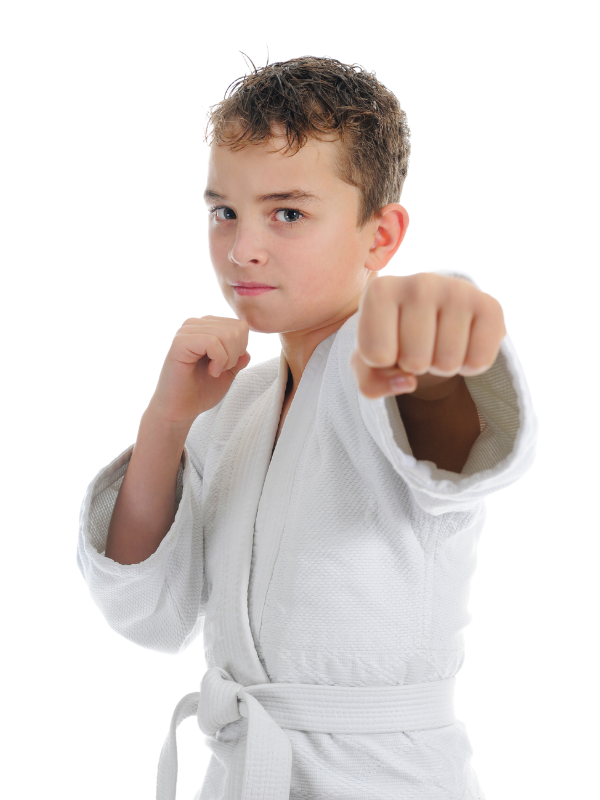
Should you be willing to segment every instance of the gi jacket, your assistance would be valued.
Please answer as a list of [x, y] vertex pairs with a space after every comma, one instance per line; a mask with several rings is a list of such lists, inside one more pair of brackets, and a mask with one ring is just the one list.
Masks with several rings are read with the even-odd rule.
[[[103, 556], [111, 513], [134, 446], [130, 447], [99, 472], [89, 486], [81, 510], [77, 562], [93, 597], [112, 629], [141, 646], [171, 653], [180, 652], [203, 630], [206, 662], [243, 687], [269, 683], [308, 684], [336, 687], [395, 687], [453, 679], [464, 661], [463, 630], [471, 618], [467, 610], [470, 581], [476, 565], [476, 546], [485, 519], [485, 496], [515, 482], [533, 463], [538, 424], [522, 368], [508, 336], [503, 341], [495, 364], [483, 375], [464, 379], [478, 409], [482, 429], [460, 474], [438, 469], [434, 463], [414, 459], [395, 397], [367, 399], [360, 393], [349, 360], [355, 347], [358, 315], [354, 315], [315, 348], [300, 381], [271, 458], [287, 381], [287, 363], [283, 355], [242, 370], [219, 405], [197, 417], [189, 432], [178, 471], [176, 519], [155, 553], [140, 564], [122, 565]], [[464, 724], [457, 719], [450, 724], [421, 730], [358, 734], [287, 730], [292, 751], [290, 798], [474, 800], [484, 797], [470, 762], [472, 751]], [[204, 739], [213, 753], [199, 798], [209, 800], [241, 796], [248, 720], [243, 715]]]

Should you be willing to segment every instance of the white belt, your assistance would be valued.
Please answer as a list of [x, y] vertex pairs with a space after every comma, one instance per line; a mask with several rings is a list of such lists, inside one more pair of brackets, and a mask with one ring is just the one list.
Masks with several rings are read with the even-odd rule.
[[454, 702], [455, 678], [407, 685], [354, 687], [285, 683], [259, 684], [245, 687], [238, 683], [223, 669], [214, 667], [207, 670], [201, 682], [201, 691], [186, 695], [178, 703], [173, 714], [169, 732], [160, 754], [157, 782], [157, 800], [175, 800], [177, 775], [176, 729], [185, 718], [197, 714], [200, 729], [207, 735], [214, 735], [220, 728], [243, 717], [248, 719], [247, 740], [243, 784], [239, 800], [288, 800], [290, 791], [292, 755], [290, 739], [282, 729], [287, 729], [336, 734], [362, 734], [413, 731], [450, 725], [455, 721]]

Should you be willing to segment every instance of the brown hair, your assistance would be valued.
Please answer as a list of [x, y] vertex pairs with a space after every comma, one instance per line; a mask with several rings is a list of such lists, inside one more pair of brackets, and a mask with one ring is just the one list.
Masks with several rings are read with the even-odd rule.
[[[380, 83], [375, 76], [358, 65], [346, 65], [334, 59], [306, 56], [283, 62], [279, 62], [257, 69], [231, 83], [222, 101], [210, 107], [205, 139], [209, 143], [225, 144], [235, 150], [251, 144], [260, 144], [272, 137], [273, 123], [284, 126], [287, 143], [286, 152], [293, 148], [297, 153], [310, 136], [321, 141], [321, 134], [337, 136], [342, 145], [336, 167], [338, 175], [343, 181], [358, 188], [361, 196], [357, 224], [360, 229], [386, 204], [399, 201], [407, 171], [410, 153], [410, 133], [404, 113], [395, 95]], [[211, 136], [207, 131], [212, 124]]]

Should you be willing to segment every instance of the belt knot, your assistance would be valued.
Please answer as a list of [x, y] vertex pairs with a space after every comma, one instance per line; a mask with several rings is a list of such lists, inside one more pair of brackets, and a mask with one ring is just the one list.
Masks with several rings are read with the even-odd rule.
[[240, 713], [239, 704], [242, 700], [238, 695], [239, 691], [245, 689], [242, 685], [234, 681], [231, 675], [224, 669], [217, 667], [212, 667], [207, 670], [202, 679], [197, 715], [199, 727], [205, 735], [214, 735], [220, 728], [245, 716]]
[[[292, 761], [291, 741], [285, 730], [324, 732], [332, 734], [357, 734], [420, 730], [446, 726], [455, 722], [453, 701], [455, 678], [415, 684], [356, 687], [310, 684], [272, 683], [244, 686], [236, 682], [226, 670], [212, 666], [204, 675], [201, 682], [201, 691], [186, 695], [178, 703], [173, 714], [169, 732], [160, 755], [157, 779], [157, 800], [175, 800], [177, 775], [176, 729], [183, 719], [196, 715], [200, 729], [208, 736], [213, 736], [223, 727], [244, 717], [248, 719], [247, 740], [244, 752], [235, 750], [232, 757], [245, 759], [242, 785], [227, 784], [225, 796], [239, 800], [289, 800], [291, 783]], [[232, 766], [230, 776], [237, 773]]]

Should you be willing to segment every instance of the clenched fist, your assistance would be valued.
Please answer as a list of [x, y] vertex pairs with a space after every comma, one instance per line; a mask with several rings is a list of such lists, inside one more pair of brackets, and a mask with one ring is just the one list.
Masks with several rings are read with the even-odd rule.
[[[425, 398], [431, 396], [431, 387], [450, 382], [456, 375], [473, 376], [486, 372], [495, 362], [502, 340], [507, 333], [502, 309], [498, 301], [465, 280], [429, 273], [419, 273], [411, 276], [382, 276], [370, 282], [361, 296], [358, 313], [357, 346], [351, 357], [351, 363], [360, 391], [369, 398], [412, 392]], [[437, 396], [444, 394], [442, 386]]]
[[162, 368], [156, 389], [149, 405], [152, 413], [168, 423], [180, 425], [191, 425], [197, 416], [218, 404], [228, 391], [239, 371], [247, 366], [251, 358], [246, 349], [249, 336], [249, 324], [243, 320], [210, 316], [187, 319], [175, 336]]

